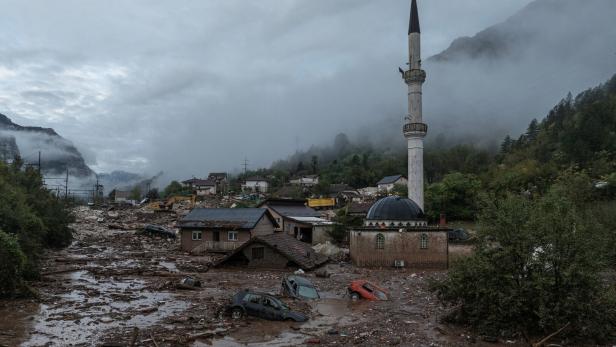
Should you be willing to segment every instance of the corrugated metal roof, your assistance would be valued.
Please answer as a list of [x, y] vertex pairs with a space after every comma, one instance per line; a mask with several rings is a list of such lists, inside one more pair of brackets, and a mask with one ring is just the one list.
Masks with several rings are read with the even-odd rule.
[[377, 185], [386, 184], [390, 184], [394, 183], [403, 177], [402, 175], [395, 175], [393, 176], [389, 176], [385, 177], [378, 182], [377, 181]]
[[224, 227], [236, 225], [238, 228], [247, 229], [253, 229], [267, 211], [267, 209], [263, 208], [195, 208], [185, 217], [180, 222], [181, 226], [187, 226], [202, 227], [206, 226], [211, 227]]

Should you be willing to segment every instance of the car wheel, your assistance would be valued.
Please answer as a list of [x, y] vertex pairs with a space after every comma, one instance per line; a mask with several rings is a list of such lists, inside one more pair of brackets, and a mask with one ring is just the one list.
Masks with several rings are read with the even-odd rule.
[[238, 307], [234, 308], [233, 308], [231, 312], [231, 316], [234, 320], [238, 320], [242, 318], [244, 314], [243, 310], [240, 308], [236, 308]]
[[352, 292], [350, 295], [351, 300], [354, 301], [358, 301], [360, 299], [360, 295], [356, 292]]

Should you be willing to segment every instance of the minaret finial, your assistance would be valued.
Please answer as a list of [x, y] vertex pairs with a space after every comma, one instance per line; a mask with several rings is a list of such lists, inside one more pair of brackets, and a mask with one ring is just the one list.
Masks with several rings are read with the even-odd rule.
[[418, 11], [417, 2], [416, 0], [412, 0], [411, 10], [410, 17], [409, 30], [408, 34], [415, 33], [420, 33], [420, 28]]

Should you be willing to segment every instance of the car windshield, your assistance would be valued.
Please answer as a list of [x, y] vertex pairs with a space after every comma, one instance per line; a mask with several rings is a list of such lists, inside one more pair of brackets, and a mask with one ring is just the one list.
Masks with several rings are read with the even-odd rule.
[[306, 286], [298, 286], [298, 295], [304, 297], [312, 299], [316, 299], [319, 298], [318, 292], [317, 292], [315, 288]]

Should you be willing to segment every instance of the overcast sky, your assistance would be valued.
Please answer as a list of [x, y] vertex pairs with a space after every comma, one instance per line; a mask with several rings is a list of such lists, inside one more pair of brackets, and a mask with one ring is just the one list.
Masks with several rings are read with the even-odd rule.
[[[147, 173], [163, 170], [176, 176], [206, 175], [208, 171], [235, 170], [247, 156], [252, 167], [264, 166], [301, 148], [330, 141], [336, 133], [361, 128], [366, 117], [404, 116], [405, 88], [396, 69], [407, 61], [406, 33], [410, 0], [201, 0], [197, 1], [53, 0], [0, 0], [0, 110], [18, 124], [51, 127], [76, 144], [94, 170], [100, 172], [118, 169]], [[526, 5], [531, 0], [422, 0], [420, 4], [423, 50], [426, 57], [446, 49], [455, 37], [473, 34], [505, 19]]]

